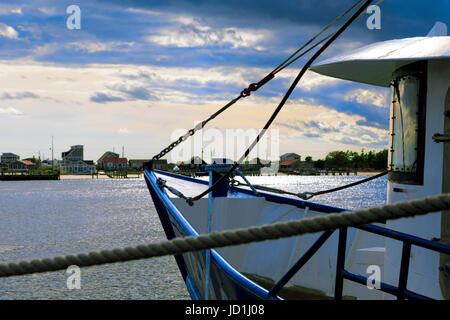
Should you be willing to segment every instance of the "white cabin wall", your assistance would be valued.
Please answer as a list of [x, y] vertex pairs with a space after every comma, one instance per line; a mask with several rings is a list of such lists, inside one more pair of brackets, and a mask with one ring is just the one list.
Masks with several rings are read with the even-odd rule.
[[[444, 129], [444, 118], [445, 96], [450, 84], [450, 62], [442, 60], [429, 60], [428, 65], [426, 119], [424, 175], [424, 186], [414, 186], [388, 182], [388, 203], [393, 203], [417, 199], [442, 193], [443, 144], [434, 142], [431, 137], [436, 133], [442, 133]], [[413, 246], [411, 251], [410, 270], [408, 281], [408, 289], [442, 300], [438, 280], [438, 272], [439, 254]], [[440, 238], [441, 213], [435, 213], [418, 217], [387, 221], [387, 227], [399, 231], [405, 232], [425, 239]], [[402, 247], [400, 241], [392, 240], [386, 240], [385, 272], [384, 281], [397, 286]], [[393, 192], [393, 188], [401, 188], [405, 192]]]
[[[257, 225], [261, 214], [263, 210], [265, 200], [262, 198], [232, 198], [218, 197], [212, 199], [211, 222], [211, 231], [222, 231], [249, 227]], [[208, 209], [208, 198], [203, 198], [196, 202], [194, 206], [189, 206], [184, 199], [177, 198], [171, 198], [172, 201], [183, 214], [186, 219], [196, 230], [200, 234], [207, 234]], [[249, 243], [243, 245], [233, 246], [215, 249], [235, 268], [240, 270], [246, 259]]]

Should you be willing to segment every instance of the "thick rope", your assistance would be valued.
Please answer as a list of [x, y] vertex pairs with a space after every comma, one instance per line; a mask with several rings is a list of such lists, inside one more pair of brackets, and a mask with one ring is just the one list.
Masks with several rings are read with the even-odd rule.
[[343, 227], [355, 226], [388, 220], [415, 216], [450, 209], [450, 194], [443, 194], [412, 201], [392, 204], [349, 212], [331, 214], [323, 216], [261, 226], [212, 233], [195, 237], [187, 237], [121, 249], [106, 250], [84, 254], [72, 255], [47, 259], [0, 264], [0, 277], [5, 277], [51, 271], [63, 270], [72, 265], [82, 267], [156, 257], [179, 254], [188, 252], [276, 239], [337, 229]]

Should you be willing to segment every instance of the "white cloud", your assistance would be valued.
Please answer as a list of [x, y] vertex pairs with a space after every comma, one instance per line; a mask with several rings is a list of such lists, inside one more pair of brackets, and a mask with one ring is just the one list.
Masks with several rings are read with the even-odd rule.
[[266, 30], [240, 29], [232, 27], [226, 28], [214, 28], [203, 24], [197, 19], [186, 16], [180, 16], [172, 19], [178, 26], [158, 29], [156, 34], [145, 37], [146, 41], [154, 43], [160, 46], [179, 47], [192, 47], [221, 46], [230, 45], [234, 48], [244, 47], [249, 48], [253, 48], [257, 50], [265, 50], [261, 43], [263, 40], [270, 36], [270, 32]]
[[14, 5], [0, 4], [0, 15], [8, 15], [12, 13], [18, 14], [22, 14], [22, 8], [13, 6]]
[[56, 8], [52, 7], [40, 7], [42, 8], [38, 8], [38, 11], [48, 16], [52, 16], [56, 14]]
[[72, 42], [67, 45], [70, 46], [85, 50], [89, 53], [104, 51], [127, 51], [130, 47], [134, 45], [134, 42], [113, 41], [109, 42], [89, 41], [85, 41], [81, 42]]
[[305, 146], [314, 143], [319, 142], [325, 145], [331, 143], [335, 143], [325, 147], [327, 148], [344, 149], [349, 148], [373, 148], [377, 149], [387, 147], [388, 131], [384, 129], [362, 126], [357, 123], [365, 118], [359, 115], [349, 115], [333, 109], [325, 105], [317, 104], [314, 102], [303, 102], [299, 99], [295, 99], [283, 113], [276, 120], [275, 125], [283, 127], [282, 134], [287, 141], [296, 141], [297, 145], [299, 139], [305, 141]]
[[130, 133], [128, 129], [126, 128], [120, 128], [118, 131], [119, 134], [128, 134]]
[[344, 96], [345, 101], [355, 101], [362, 104], [374, 105], [375, 106], [385, 108], [389, 107], [388, 96], [389, 98], [389, 92], [386, 88], [385, 90], [381, 89], [366, 89], [358, 88], [347, 92]]
[[22, 11], [22, 9], [20, 8], [14, 8], [16, 9], [11, 9], [11, 13], [22, 14], [23, 14]]
[[161, 13], [156, 11], [141, 9], [133, 8], [129, 8], [125, 10], [128, 12], [137, 13], [149, 15], [160, 15]]
[[[112, 41], [108, 42], [90, 41], [78, 41], [76, 42], [70, 42], [66, 44], [55, 43], [46, 43], [40, 46], [35, 47], [30, 55], [26, 57], [27, 59], [36, 60], [44, 56], [49, 55], [62, 48], [66, 48], [74, 50], [87, 51], [85, 52], [92, 53], [105, 51], [124, 52], [128, 52], [135, 42]], [[42, 36], [39, 33], [34, 36], [38, 39]], [[28, 31], [22, 25], [18, 28]], [[29, 32], [33, 30], [33, 28], [29, 28]]]
[[[0, 61], [0, 87], [4, 88], [0, 95], [9, 98], [7, 107], [0, 108], [0, 116], [15, 118], [22, 122], [20, 131], [14, 121], [3, 121], [0, 130], [15, 132], [14, 137], [30, 136], [30, 132], [40, 132], [25, 143], [23, 147], [33, 150], [52, 134], [63, 140], [60, 145], [86, 144], [89, 153], [88, 158], [98, 158], [104, 151], [106, 145], [124, 144], [138, 157], [150, 157], [169, 142], [171, 131], [180, 128], [190, 128], [196, 121], [203, 120], [241, 92], [235, 88], [244, 89], [249, 83], [257, 81], [271, 70], [263, 68], [244, 68], [222, 67], [212, 68], [166, 67], [146, 65], [97, 64], [83, 65], [84, 67], [18, 60], [13, 63], [9, 61]], [[361, 116], [345, 114], [332, 109], [312, 99], [297, 98], [290, 101], [277, 118], [283, 152], [292, 151], [297, 152], [301, 148], [306, 148], [309, 155], [317, 157], [329, 150], [378, 145], [388, 136], [386, 130], [359, 126], [358, 122], [365, 119]], [[219, 128], [261, 128], [281, 98], [255, 94], [241, 101], [210, 124]], [[309, 80], [315, 83], [310, 90], [331, 84], [312, 76]], [[291, 79], [294, 74], [287, 71], [277, 74], [277, 78], [284, 77]], [[151, 142], [146, 148], [142, 149], [142, 142], [150, 138]], [[33, 100], [23, 100], [31, 95], [25, 92], [31, 92], [37, 97]], [[97, 102], [101, 98], [97, 93], [104, 93], [104, 103]], [[209, 86], [215, 88], [213, 92], [208, 91]], [[223, 90], [217, 90], [219, 85], [223, 85]], [[91, 99], [96, 93], [98, 99]], [[149, 112], [149, 100], [152, 108]], [[279, 123], [288, 124], [280, 127]], [[154, 96], [158, 99], [148, 99]]]
[[0, 22], [0, 37], [5, 37], [11, 39], [17, 39], [19, 34], [18, 33], [14, 28], [5, 24]]
[[308, 71], [309, 72], [306, 72], [301, 80], [299, 85], [302, 90], [309, 91], [316, 90], [322, 87], [326, 86], [330, 86], [337, 85], [342, 82], [342, 80], [317, 74], [317, 73], [312, 72]]
[[7, 108], [0, 108], [0, 115], [15, 116], [23, 116], [24, 114], [19, 110], [15, 108], [9, 107]]
[[[334, 86], [340, 84], [343, 80], [331, 77], [321, 75], [317, 73], [308, 70], [303, 76], [298, 86], [301, 90], [308, 91], [314, 91], [329, 86]], [[297, 75], [299, 71], [298, 69], [286, 69], [276, 75], [276, 78], [283, 78], [287, 79], [291, 82]]]

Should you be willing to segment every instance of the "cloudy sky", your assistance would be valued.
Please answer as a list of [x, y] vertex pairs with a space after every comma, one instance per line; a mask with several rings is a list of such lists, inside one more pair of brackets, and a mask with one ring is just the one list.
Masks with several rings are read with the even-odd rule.
[[[14, 152], [24, 158], [40, 154], [48, 159], [52, 135], [58, 157], [72, 145], [81, 144], [85, 145], [85, 158], [96, 160], [106, 150], [121, 152], [124, 145], [125, 156], [132, 158], [149, 158], [166, 146], [180, 129], [189, 129], [238, 95], [249, 83], [258, 81], [318, 31], [353, 4], [356, 0], [277, 0], [236, 0], [220, 1], [210, 0], [110, 1], [102, 0], [76, 1], [54, 0], [0, 1], [0, 152]], [[272, 128], [279, 130], [279, 153], [296, 152], [303, 156], [310, 155], [316, 159], [333, 150], [386, 149], [388, 141], [389, 90], [335, 79], [308, 72], [294, 92], [291, 99], [277, 118]], [[450, 1], [386, 0], [381, 5], [381, 30], [369, 30], [366, 26], [367, 14], [361, 17], [321, 56], [319, 60], [377, 41], [426, 35], [437, 20], [449, 24]], [[207, 126], [214, 129], [261, 128], [265, 123], [305, 61], [309, 54], [282, 72], [257, 92], [239, 102]], [[66, 23], [70, 15], [65, 10], [74, 3], [81, 8], [81, 29], [68, 30]], [[205, 150], [205, 159], [213, 152], [218, 153], [217, 149]]]

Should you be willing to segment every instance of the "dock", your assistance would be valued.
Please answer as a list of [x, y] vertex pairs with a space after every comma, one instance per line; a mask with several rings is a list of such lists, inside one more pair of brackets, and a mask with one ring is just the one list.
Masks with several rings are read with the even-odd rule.
[[43, 174], [25, 173], [2, 173], [0, 176], [0, 181], [20, 181], [41, 180], [60, 180], [60, 173], [58, 172], [56, 173]]

